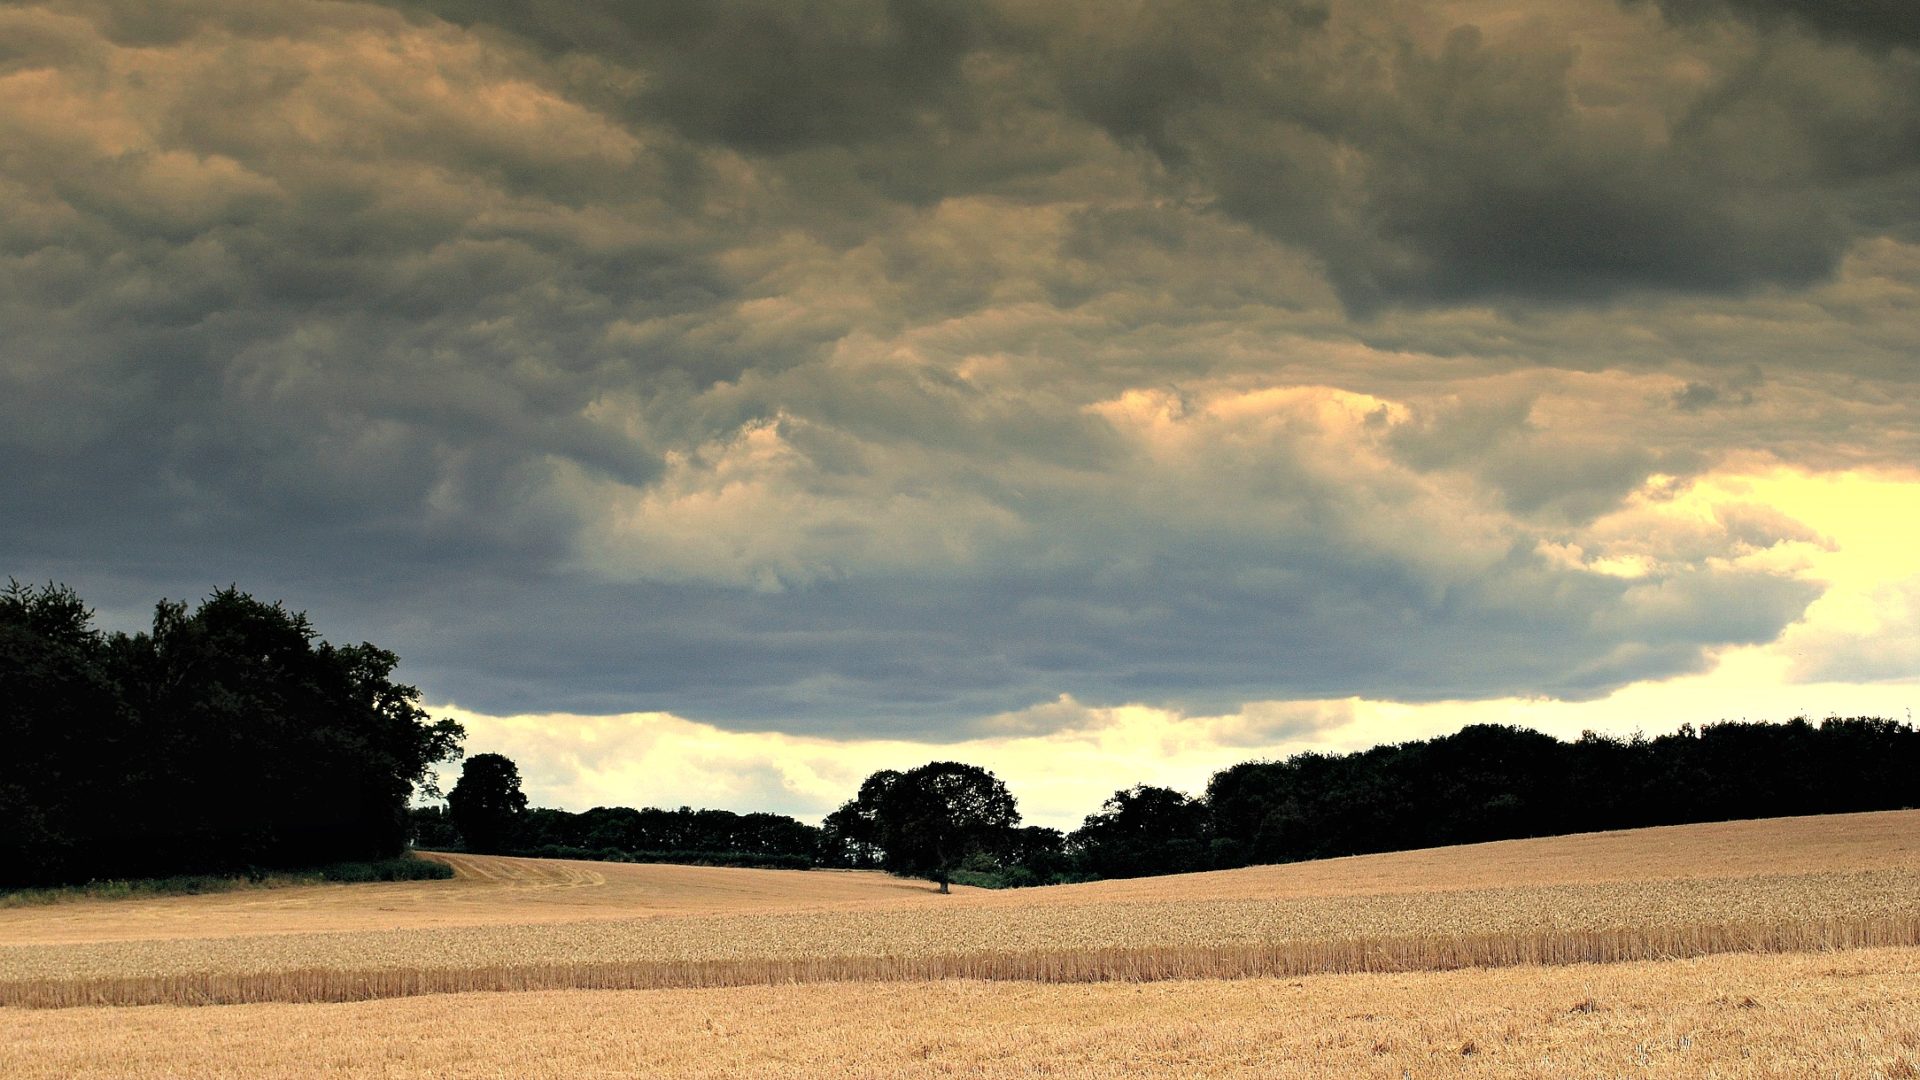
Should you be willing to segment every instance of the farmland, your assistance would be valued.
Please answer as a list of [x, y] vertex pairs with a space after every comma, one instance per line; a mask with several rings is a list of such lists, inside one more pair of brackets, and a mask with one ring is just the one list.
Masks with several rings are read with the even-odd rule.
[[640, 1076], [700, 1080], [740, 1077], [1039, 1076], [1541, 1078], [1582, 1077], [1911, 1079], [1920, 1065], [1920, 949], [1882, 949], [1831, 954], [1729, 955], [1666, 962], [1146, 984], [922, 983], [910, 988], [865, 983], [619, 992], [593, 991], [446, 995], [343, 1004], [0, 1011], [0, 1073], [19, 1080], [50, 1080], [78, 1075], [280, 1078], [315, 1074], [380, 1078]]
[[[886, 1074], [910, 1061], [943, 1061], [960, 1076], [1052, 1046], [1100, 1074], [1099, 1060], [1188, 1063], [1198, 1075], [1290, 1075], [1275, 1062], [1315, 1056], [1436, 1075], [1557, 1075], [1541, 1061], [1600, 1072], [1625, 1066], [1627, 1049], [1680, 1075], [1801, 1075], [1759, 1068], [1775, 1053], [1857, 1062], [1843, 1076], [1919, 1067], [1920, 812], [1894, 812], [1691, 826], [1499, 843], [1171, 877], [940, 897], [928, 885], [873, 873], [773, 871], [450, 856], [457, 879], [112, 902], [86, 901], [0, 912], [0, 1002], [65, 1009], [0, 1011], [16, 1045], [38, 1047], [30, 1061], [0, 1061], [5, 1075], [32, 1075], [47, 1060], [84, 1072], [184, 1041], [219, 1046], [231, 1074], [276, 1072], [285, 1048], [250, 1032], [298, 1029], [303, 1047], [374, 1075], [483, 1075], [498, 1071], [623, 1069], [699, 1077], [733, 1070]], [[513, 1061], [496, 1042], [445, 1031], [451, 1012], [513, 1034]], [[856, 1007], [876, 1035], [849, 1045], [841, 1010]], [[353, 1057], [368, 1045], [387, 1046], [378, 1062]], [[1842, 1027], [1815, 1021], [1832, 1009], [1846, 1010]]]
[[1910, 944], [1920, 941], [1920, 814], [1902, 812], [1698, 826], [1512, 842], [1204, 874], [996, 893], [972, 890], [940, 898], [926, 885], [870, 873], [769, 871], [454, 857], [458, 880], [65, 906], [0, 913], [0, 1002], [41, 1005], [340, 1000], [476, 990], [694, 987], [801, 981], [948, 978], [1090, 981], [1413, 970]]

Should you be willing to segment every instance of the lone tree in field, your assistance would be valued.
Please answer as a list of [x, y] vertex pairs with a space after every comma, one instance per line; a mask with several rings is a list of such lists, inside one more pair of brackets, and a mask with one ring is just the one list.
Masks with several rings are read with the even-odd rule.
[[1015, 801], [1002, 781], [980, 767], [953, 762], [933, 762], [899, 775], [879, 794], [879, 841], [891, 871], [928, 876], [939, 882], [940, 893], [948, 893], [952, 869], [976, 851], [998, 852], [1020, 820]]
[[527, 806], [527, 798], [521, 790], [521, 777], [514, 762], [501, 754], [481, 753], [467, 759], [460, 779], [447, 794], [449, 815], [462, 836], [469, 851], [480, 853], [498, 852], [505, 847], [516, 823]]

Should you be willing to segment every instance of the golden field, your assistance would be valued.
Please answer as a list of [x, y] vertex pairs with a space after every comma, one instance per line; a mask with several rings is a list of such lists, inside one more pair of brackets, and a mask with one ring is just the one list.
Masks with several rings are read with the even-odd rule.
[[1452, 891], [1481, 888], [1746, 878], [1756, 876], [1920, 870], [1920, 812], [1905, 811], [1705, 824], [1513, 841], [1213, 872], [994, 893], [957, 886], [952, 897], [936, 897], [932, 885], [871, 872], [765, 870], [436, 855], [456, 868], [457, 880], [297, 887], [141, 900], [90, 901], [0, 909], [0, 944], [45, 944], [627, 920], [641, 917], [833, 910], [847, 908], [1009, 906], [1179, 900], [1257, 900]]
[[460, 875], [452, 881], [314, 887], [0, 910], [0, 1003], [0, 1020], [0, 1076], [13, 1077], [793, 1077], [1521, 1077], [1920, 1078], [1920, 812], [1716, 824], [1491, 844], [1174, 877], [941, 897], [929, 885], [867, 873], [763, 871], [444, 856]]
[[1174, 877], [943, 897], [925, 885], [867, 873], [768, 871], [452, 857], [459, 879], [116, 902], [92, 901], [0, 912], [0, 1003], [30, 1005], [338, 1001], [479, 990], [628, 989], [869, 980], [975, 979], [1086, 982], [1414, 971], [1524, 964], [1558, 964], [1920, 943], [1920, 812], [1895, 812], [1681, 827], [1491, 844]]
[[456, 879], [350, 885], [324, 884], [135, 900], [84, 900], [0, 909], [0, 942], [38, 944], [297, 933], [612, 920], [658, 915], [790, 910], [911, 898], [930, 891], [924, 884], [875, 872], [784, 871], [668, 865], [642, 865], [443, 854], [432, 855], [456, 867]]
[[1667, 962], [1193, 982], [1061, 984], [956, 981], [897, 986], [860, 983], [627, 993], [595, 991], [447, 995], [339, 1004], [0, 1010], [0, 1075], [25, 1080], [79, 1077], [281, 1078], [324, 1074], [350, 1078], [791, 1077], [1175, 1077], [1598, 1078], [1911, 1080], [1920, 1074], [1920, 949], [1877, 949], [1824, 954], [1730, 955]]

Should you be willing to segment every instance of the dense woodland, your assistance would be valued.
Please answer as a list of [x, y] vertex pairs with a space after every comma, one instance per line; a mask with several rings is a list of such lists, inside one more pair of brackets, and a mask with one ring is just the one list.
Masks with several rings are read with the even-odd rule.
[[229, 873], [391, 857], [407, 846], [562, 857], [788, 867], [877, 867], [936, 880], [1002, 886], [1159, 874], [1613, 828], [1920, 806], [1920, 735], [1910, 724], [1875, 718], [1716, 723], [1650, 738], [1586, 735], [1571, 743], [1529, 730], [1493, 725], [1341, 755], [1311, 753], [1234, 765], [1215, 774], [1200, 797], [1144, 784], [1116, 792], [1073, 833], [1022, 825], [1014, 796], [987, 770], [953, 761], [875, 773], [817, 828], [781, 814], [602, 806], [581, 813], [529, 807], [515, 763], [497, 753], [474, 754], [442, 805], [408, 806], [433, 796], [431, 766], [461, 755], [459, 725], [426, 717], [414, 688], [392, 681], [397, 657], [368, 643], [341, 648], [322, 640], [304, 616], [225, 588], [192, 610], [163, 600], [148, 632], [103, 634], [71, 589], [11, 584], [0, 596], [0, 880], [0, 885], [23, 886], [195, 873]]
[[1237, 866], [1506, 839], [1669, 824], [1920, 806], [1920, 735], [1907, 724], [1876, 718], [1830, 718], [1816, 725], [1801, 718], [1782, 724], [1725, 721], [1656, 737], [1620, 739], [1589, 733], [1569, 743], [1526, 729], [1480, 724], [1437, 738], [1382, 746], [1346, 755], [1300, 754], [1282, 761], [1240, 763], [1213, 775], [1198, 801], [1147, 788], [1119, 793], [1075, 837], [1094, 827], [1101, 837], [1081, 844], [1098, 873], [1109, 876]]
[[407, 803], [425, 785], [431, 765], [457, 754], [463, 731], [450, 720], [432, 721], [418, 706], [418, 691], [391, 679], [398, 657], [371, 645], [335, 646], [320, 639], [305, 617], [230, 588], [216, 592], [191, 613], [182, 603], [160, 602], [147, 632], [103, 634], [78, 596], [65, 587], [8, 585], [0, 602], [0, 884], [20, 886], [312, 866], [392, 857], [407, 843]]

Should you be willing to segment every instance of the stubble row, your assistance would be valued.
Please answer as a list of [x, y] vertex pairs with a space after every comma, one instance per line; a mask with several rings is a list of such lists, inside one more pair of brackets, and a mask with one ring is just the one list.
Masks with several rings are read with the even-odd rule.
[[699, 987], [861, 980], [981, 979], [1081, 982], [1274, 976], [1645, 960], [1738, 952], [1788, 952], [1920, 943], [1920, 871], [1906, 870], [1274, 900], [1112, 902], [1086, 905], [962, 906], [769, 914], [0, 948], [0, 1005], [39, 1006], [345, 1001], [463, 991]]

